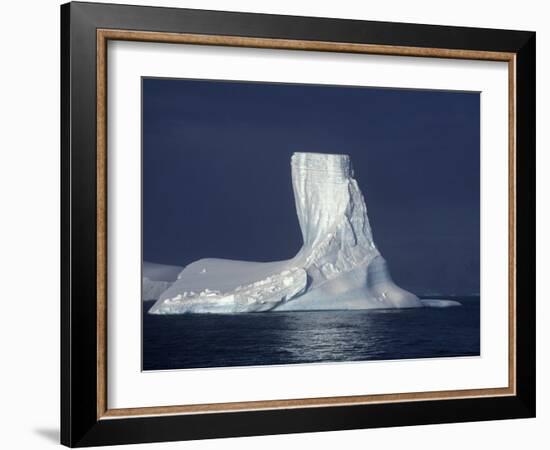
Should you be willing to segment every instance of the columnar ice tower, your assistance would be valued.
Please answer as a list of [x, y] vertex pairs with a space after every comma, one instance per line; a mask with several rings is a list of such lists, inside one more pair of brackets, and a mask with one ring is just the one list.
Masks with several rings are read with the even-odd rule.
[[291, 158], [292, 179], [297, 214], [303, 237], [303, 246], [293, 259], [267, 263], [214, 259], [201, 259], [185, 267], [176, 280], [159, 298], [149, 312], [159, 314], [202, 313], [230, 313], [281, 310], [308, 310], [398, 308], [422, 307], [422, 303], [416, 296], [396, 286], [389, 275], [386, 263], [374, 243], [363, 196], [353, 175], [352, 165], [348, 155], [308, 153], [295, 153]]

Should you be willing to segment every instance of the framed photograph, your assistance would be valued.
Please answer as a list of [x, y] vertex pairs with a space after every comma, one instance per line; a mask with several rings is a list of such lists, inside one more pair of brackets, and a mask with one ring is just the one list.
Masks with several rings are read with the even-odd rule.
[[535, 417], [535, 32], [531, 32], [71, 2], [61, 7], [62, 214], [61, 441], [70, 447]]

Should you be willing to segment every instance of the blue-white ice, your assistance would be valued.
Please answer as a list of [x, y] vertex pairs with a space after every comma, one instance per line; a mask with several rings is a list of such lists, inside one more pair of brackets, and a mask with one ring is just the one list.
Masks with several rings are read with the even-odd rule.
[[291, 260], [263, 263], [216, 259], [201, 259], [185, 267], [171, 285], [159, 295], [158, 299], [149, 312], [156, 314], [206, 313], [232, 313], [262, 311], [397, 308], [410, 308], [437, 305], [424, 303], [413, 294], [398, 287], [392, 280], [386, 263], [375, 245], [363, 196], [355, 179], [349, 156], [308, 153], [294, 153], [291, 161], [292, 179], [297, 214], [303, 237], [303, 246]]

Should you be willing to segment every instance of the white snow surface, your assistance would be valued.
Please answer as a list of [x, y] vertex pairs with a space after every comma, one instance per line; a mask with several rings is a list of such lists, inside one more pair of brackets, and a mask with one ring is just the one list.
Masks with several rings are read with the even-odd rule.
[[201, 259], [185, 267], [174, 282], [160, 296], [149, 312], [155, 314], [208, 313], [230, 313], [281, 310], [310, 310], [400, 308], [423, 307], [423, 303], [415, 295], [396, 286], [392, 280], [385, 261], [374, 243], [364, 198], [355, 179], [349, 156], [338, 154], [294, 153], [291, 160], [292, 180], [297, 214], [303, 237], [303, 246], [291, 260], [264, 263], [216, 259]]

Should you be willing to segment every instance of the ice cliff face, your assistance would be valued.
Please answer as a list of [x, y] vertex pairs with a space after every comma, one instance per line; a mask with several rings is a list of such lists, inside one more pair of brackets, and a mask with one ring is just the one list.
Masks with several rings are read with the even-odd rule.
[[203, 259], [190, 264], [179, 274], [178, 278], [159, 298], [149, 312], [154, 314], [204, 313], [227, 313], [280, 310], [399, 308], [421, 307], [422, 303], [416, 296], [396, 286], [391, 279], [387, 266], [374, 243], [363, 196], [354, 177], [349, 156], [308, 153], [295, 153], [291, 159], [292, 178], [297, 214], [303, 237], [303, 246], [293, 259], [269, 263], [260, 263], [214, 259]]
[[379, 255], [373, 240], [364, 200], [353, 175], [348, 155], [326, 155], [310, 153], [298, 153], [293, 155], [291, 163], [293, 184], [297, 214], [303, 237], [303, 247], [295, 258], [306, 268], [311, 280], [311, 289], [355, 269], [361, 265], [367, 264]]

